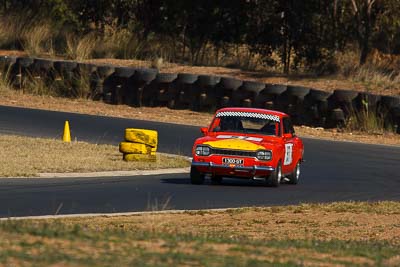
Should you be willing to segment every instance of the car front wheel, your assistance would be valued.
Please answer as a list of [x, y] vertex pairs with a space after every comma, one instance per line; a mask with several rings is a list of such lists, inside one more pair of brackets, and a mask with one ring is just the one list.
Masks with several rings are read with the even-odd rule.
[[191, 168], [190, 175], [190, 179], [192, 184], [203, 184], [205, 179], [205, 175], [201, 173], [197, 170], [197, 168], [192, 166]]
[[282, 178], [282, 171], [281, 164], [282, 163], [278, 162], [277, 166], [273, 173], [270, 176], [268, 180], [268, 183], [270, 186], [277, 187], [280, 185]]

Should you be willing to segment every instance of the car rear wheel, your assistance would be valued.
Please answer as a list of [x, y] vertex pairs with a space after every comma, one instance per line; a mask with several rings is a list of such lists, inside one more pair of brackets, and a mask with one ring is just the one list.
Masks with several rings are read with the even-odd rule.
[[287, 183], [292, 184], [297, 184], [299, 180], [300, 174], [300, 160], [296, 165], [296, 166], [293, 171], [290, 175], [288, 175], [289, 182]]
[[280, 185], [282, 178], [282, 171], [281, 164], [280, 161], [277, 165], [276, 169], [274, 171], [270, 176], [268, 180], [268, 185], [275, 187], [278, 187]]
[[205, 179], [205, 175], [201, 173], [197, 170], [197, 168], [192, 166], [191, 168], [190, 175], [190, 179], [192, 184], [203, 184]]

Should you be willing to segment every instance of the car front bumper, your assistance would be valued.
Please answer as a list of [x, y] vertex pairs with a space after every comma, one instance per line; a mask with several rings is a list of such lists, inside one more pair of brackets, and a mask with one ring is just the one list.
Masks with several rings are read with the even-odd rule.
[[200, 172], [204, 173], [222, 175], [235, 176], [248, 177], [263, 176], [268, 175], [276, 169], [270, 166], [256, 166], [258, 165], [250, 166], [233, 166], [220, 164], [216, 164], [212, 162], [206, 162], [192, 161], [192, 166], [197, 168]]

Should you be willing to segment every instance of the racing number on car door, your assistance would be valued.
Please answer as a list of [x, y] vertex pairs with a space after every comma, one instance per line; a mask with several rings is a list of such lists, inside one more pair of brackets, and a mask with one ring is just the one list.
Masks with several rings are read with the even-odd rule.
[[285, 141], [285, 145], [284, 164], [286, 166], [291, 165], [293, 161], [293, 156], [294, 142], [293, 144], [294, 138], [294, 129], [289, 117], [288, 119], [287, 117], [283, 119], [283, 126], [284, 134], [290, 134], [290, 138], [286, 139]]
[[292, 163], [293, 155], [293, 145], [292, 143], [288, 143], [286, 144], [285, 145], [285, 150], [284, 165], [290, 165]]

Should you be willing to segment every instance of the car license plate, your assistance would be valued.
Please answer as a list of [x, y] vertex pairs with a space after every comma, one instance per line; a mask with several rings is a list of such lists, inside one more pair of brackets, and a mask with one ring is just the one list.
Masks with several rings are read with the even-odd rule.
[[223, 158], [222, 160], [223, 164], [228, 165], [243, 165], [244, 161], [243, 159], [233, 158]]

